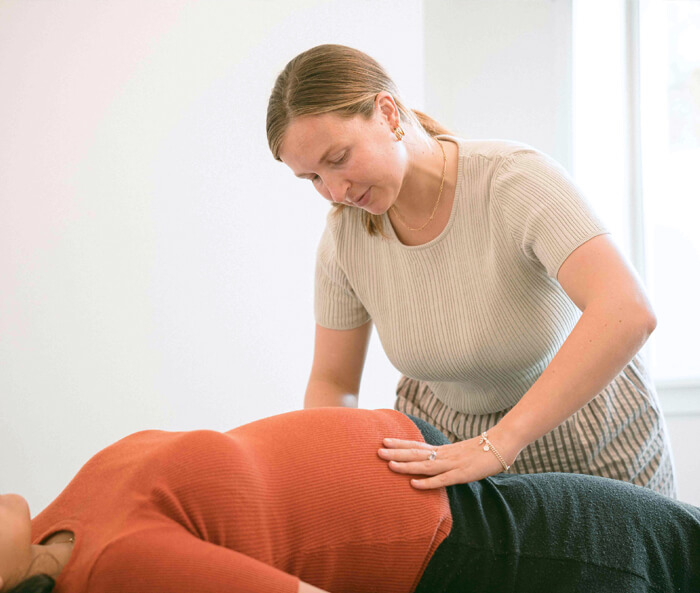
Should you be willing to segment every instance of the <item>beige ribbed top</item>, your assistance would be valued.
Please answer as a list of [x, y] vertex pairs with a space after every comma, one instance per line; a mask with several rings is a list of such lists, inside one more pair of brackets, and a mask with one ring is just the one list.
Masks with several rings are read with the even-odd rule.
[[558, 269], [570, 253], [590, 238], [608, 232], [563, 168], [551, 158], [525, 144], [499, 140], [466, 140], [449, 136], [438, 136], [459, 143], [457, 187], [450, 217], [442, 233], [426, 244], [411, 247], [399, 242], [387, 215], [383, 216], [388, 237], [370, 236], [363, 228], [359, 209], [346, 207], [338, 217], [330, 214], [318, 248], [315, 289], [315, 317], [318, 324], [331, 329], [352, 329], [372, 319], [389, 360], [403, 375], [425, 381], [438, 398], [453, 409], [472, 414], [491, 413], [514, 405], [542, 373], [581, 316], [579, 311], [556, 280]]

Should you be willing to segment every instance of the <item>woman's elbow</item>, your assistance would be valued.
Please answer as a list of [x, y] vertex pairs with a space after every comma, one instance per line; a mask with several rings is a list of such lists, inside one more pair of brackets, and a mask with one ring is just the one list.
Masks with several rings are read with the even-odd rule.
[[657, 318], [653, 310], [649, 307], [642, 309], [640, 316], [640, 325], [646, 330], [647, 336], [651, 335], [656, 328], [657, 324]]
[[653, 311], [649, 311], [648, 322], [648, 331], [650, 335], [656, 328], [657, 324], [657, 320], [656, 316]]

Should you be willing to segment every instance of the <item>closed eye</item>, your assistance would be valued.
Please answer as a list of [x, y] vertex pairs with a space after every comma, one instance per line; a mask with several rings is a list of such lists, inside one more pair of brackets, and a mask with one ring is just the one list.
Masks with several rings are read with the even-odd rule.
[[[347, 160], [349, 153], [350, 152], [346, 152], [341, 158], [335, 161], [331, 161], [331, 164], [336, 166], [342, 164]], [[315, 174], [308, 178], [308, 179], [312, 181], [312, 183], [314, 183], [321, 178], [317, 175]]]
[[348, 155], [347, 151], [339, 160], [332, 162], [333, 165], [337, 165], [341, 164], [346, 161]]

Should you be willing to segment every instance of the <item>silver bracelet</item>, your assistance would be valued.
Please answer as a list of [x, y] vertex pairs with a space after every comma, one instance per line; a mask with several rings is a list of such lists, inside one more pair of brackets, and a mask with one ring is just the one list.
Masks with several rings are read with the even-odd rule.
[[504, 471], [508, 471], [510, 467], [505, 461], [501, 455], [488, 438], [486, 430], [481, 435], [479, 443], [480, 446], [483, 445], [483, 450], [486, 452], [490, 451], [494, 453], [503, 467]]

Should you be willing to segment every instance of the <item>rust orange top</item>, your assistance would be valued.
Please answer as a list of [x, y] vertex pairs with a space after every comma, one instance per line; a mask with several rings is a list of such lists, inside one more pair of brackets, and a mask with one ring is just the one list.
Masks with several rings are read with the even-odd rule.
[[199, 430], [187, 432], [145, 431], [130, 435], [101, 451], [88, 461], [59, 496], [33, 520], [33, 542], [40, 543], [56, 531], [71, 530], [76, 534], [73, 554], [57, 580], [56, 593], [107, 593], [167, 591], [171, 593], [208, 593], [235, 592], [296, 593], [300, 579], [333, 593], [413, 592], [434, 551], [451, 530], [452, 520], [446, 489], [419, 491], [410, 486], [409, 477], [392, 472], [377, 453], [385, 436], [424, 441], [419, 429], [400, 411], [344, 408], [318, 408], [291, 412], [256, 421], [225, 432]]

